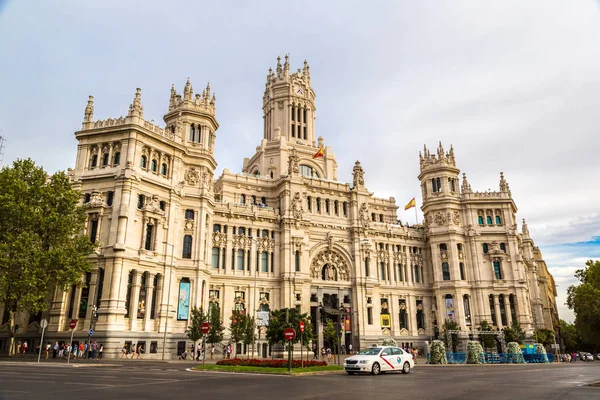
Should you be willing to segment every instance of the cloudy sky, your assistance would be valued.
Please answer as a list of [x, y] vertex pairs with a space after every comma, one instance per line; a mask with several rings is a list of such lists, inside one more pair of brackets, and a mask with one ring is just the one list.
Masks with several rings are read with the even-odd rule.
[[[500, 170], [506, 174], [521, 217], [526, 218], [534, 239], [540, 247], [558, 284], [560, 317], [572, 321], [573, 315], [564, 305], [566, 288], [575, 281], [572, 274], [589, 258], [600, 259], [600, 159], [600, 1], [411, 1], [303, 1], [299, 2], [237, 1], [52, 1], [0, 0], [0, 135], [5, 137], [4, 164], [29, 156], [51, 172], [74, 166], [76, 146], [73, 132], [80, 128], [88, 95], [95, 95], [95, 118], [125, 116], [136, 87], [141, 87], [146, 118], [161, 122], [166, 111], [172, 82], [181, 91], [188, 75], [197, 92], [209, 81], [217, 96], [218, 137], [216, 154], [219, 175], [223, 168], [240, 171], [244, 157], [252, 155], [262, 136], [261, 98], [268, 67], [274, 67], [277, 55], [290, 54], [293, 70], [309, 60], [313, 87], [317, 94], [317, 132], [337, 155], [340, 180], [350, 181], [353, 162], [359, 158], [365, 169], [367, 187], [379, 197], [394, 196], [400, 206], [419, 193], [418, 152], [426, 144], [433, 148], [440, 141], [455, 148], [458, 167], [466, 173], [474, 190], [497, 189]], [[414, 213], [399, 211], [400, 219], [414, 223]]]

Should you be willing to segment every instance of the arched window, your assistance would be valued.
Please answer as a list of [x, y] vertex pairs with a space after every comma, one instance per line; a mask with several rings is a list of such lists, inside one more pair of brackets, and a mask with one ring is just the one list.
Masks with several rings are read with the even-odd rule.
[[196, 141], [195, 140], [195, 126], [193, 123], [190, 127], [190, 135], [189, 140], [192, 142]]
[[270, 237], [269, 236], [269, 231], [267, 230], [262, 230], [261, 235], [261, 237], [266, 238]]
[[251, 198], [251, 204], [253, 205], [257, 204], [256, 200], [256, 196], [254, 195], [252, 195]]
[[372, 221], [376, 221], [375, 213], [372, 213], [371, 216]]
[[261, 197], [261, 204], [265, 206], [267, 205], [266, 198], [267, 197]]
[[255, 170], [252, 175], [259, 176], [260, 176], [260, 172], [257, 170]]
[[113, 165], [119, 165], [120, 163], [120, 152], [116, 152], [114, 155], [113, 160]]
[[488, 225], [492, 225], [493, 223], [492, 218], [491, 216], [487, 216], [486, 219], [487, 226]]
[[500, 243], [500, 249], [505, 252], [506, 252], [506, 248], [505, 243]]
[[167, 164], [165, 163], [164, 162], [161, 166], [161, 175], [166, 176], [167, 174]]
[[219, 224], [214, 224], [213, 227], [213, 232], [221, 232], [221, 225]]
[[330, 264], [325, 264], [322, 269], [322, 280], [335, 281], [339, 280], [338, 279], [337, 269], [335, 267], [328, 265]]
[[146, 155], [142, 155], [140, 163], [141, 168], [146, 169], [147, 167], [147, 159]]
[[97, 155], [93, 155], [91, 161], [91, 167], [93, 168], [97, 166], [98, 161], [98, 157]]
[[480, 225], [484, 225], [484, 221], [483, 216], [478, 216], [478, 224]]
[[501, 264], [500, 261], [493, 261], [493, 266], [495, 279], [499, 279], [497, 280], [503, 279], [501, 268]]
[[379, 217], [379, 222], [384, 222], [384, 218], [383, 214], [380, 214]]
[[183, 245], [182, 258], [189, 259], [191, 259], [192, 249], [192, 236], [190, 235], [186, 235], [184, 236]]
[[102, 164], [103, 166], [107, 166], [109, 163], [109, 154], [107, 153], [106, 152], [103, 156]]
[[447, 262], [443, 262], [445, 263], [442, 263], [442, 267], [443, 279], [445, 281], [449, 281], [450, 279], [450, 272], [449, 265]]
[[482, 246], [483, 247], [483, 251], [484, 253], [488, 253], [489, 247], [488, 249], [488, 245], [487, 243], [483, 243]]
[[492, 325], [497, 326], [497, 316], [495, 311], [494, 300], [494, 295], [492, 294], [489, 295], [489, 300], [490, 312], [492, 321]]
[[501, 217], [497, 215], [496, 214], [495, 219], [496, 225], [501, 225], [502, 223]]
[[343, 216], [346, 217], [347, 215], [347, 202], [343, 202]]
[[312, 200], [311, 196], [307, 196], [307, 209], [310, 213], [312, 210]]
[[241, 194], [240, 197], [240, 204], [245, 204], [246, 202], [246, 198], [245, 194]]
[[319, 214], [321, 211], [321, 200], [322, 199], [318, 198], [316, 200], [316, 210]]
[[326, 199], [325, 202], [325, 213], [328, 214], [330, 213], [330, 203], [329, 199]]
[[300, 173], [302, 176], [310, 178], [314, 177], [318, 178], [319, 176], [316, 172], [311, 166], [305, 165], [300, 165]]
[[339, 215], [339, 204], [338, 200], [335, 200], [334, 203], [334, 213], [336, 216]]
[[158, 168], [158, 165], [157, 160], [153, 159], [151, 162], [151, 171], [153, 172], [157, 172]]

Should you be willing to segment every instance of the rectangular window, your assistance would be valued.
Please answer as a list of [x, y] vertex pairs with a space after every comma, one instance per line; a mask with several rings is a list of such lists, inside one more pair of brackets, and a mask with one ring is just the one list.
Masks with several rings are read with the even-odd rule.
[[236, 269], [239, 270], [244, 270], [244, 250], [237, 250], [237, 258]]
[[154, 238], [154, 225], [148, 224], [147, 224], [146, 228], [146, 232], [145, 249], [150, 251], [153, 250]]
[[417, 314], [416, 312], [417, 325], [417, 329], [425, 329], [425, 315], [423, 309], [423, 301], [421, 300], [417, 300], [416, 302]]
[[150, 353], [152, 354], [156, 354], [157, 352], [158, 346], [158, 342], [156, 341], [151, 341], [150, 348]]
[[266, 252], [262, 252], [261, 255], [261, 272], [268, 272], [268, 253]]
[[367, 321], [368, 325], [372, 325], [373, 324], [373, 320], [372, 309], [373, 308], [369, 307], [367, 309]]
[[212, 268], [217, 269], [218, 269], [219, 259], [219, 253], [220, 249], [217, 247], [213, 247], [212, 252], [212, 262], [211, 264]]
[[191, 259], [192, 251], [192, 236], [190, 235], [185, 235], [184, 238], [183, 243], [182, 258], [189, 259]]
[[499, 280], [502, 279], [503, 279], [502, 274], [501, 268], [500, 261], [493, 261], [493, 265], [495, 278]]
[[442, 263], [443, 280], [445, 281], [449, 281], [450, 279], [450, 273], [449, 264], [446, 262]]
[[108, 206], [112, 206], [113, 205], [114, 193], [113, 191], [109, 191], [107, 195], [107, 204]]
[[301, 252], [297, 251], [295, 253], [295, 271], [298, 272], [300, 271], [300, 253]]
[[321, 211], [321, 200], [322, 199], [318, 198], [316, 200], [316, 210], [319, 214]]
[[465, 279], [464, 263], [460, 262], [462, 263], [459, 263], [460, 275], [461, 280], [465, 280], [466, 278]]
[[193, 220], [194, 218], [194, 210], [189, 209], [185, 211], [185, 219], [188, 219]]
[[138, 195], [138, 201], [137, 208], [139, 209], [143, 208], [144, 204], [145, 196], [143, 194], [139, 194], [141, 195]]
[[408, 319], [406, 305], [406, 300], [401, 299], [400, 301], [399, 299], [399, 328], [402, 329], [408, 329]]
[[369, 259], [368, 256], [365, 260], [365, 275], [367, 278], [370, 274], [369, 265]]
[[90, 241], [93, 243], [95, 243], [97, 238], [98, 228], [98, 220], [94, 220], [92, 221], [91, 222], [90, 237]]
[[494, 305], [494, 295], [490, 295], [489, 297], [489, 301], [490, 311], [492, 322], [493, 325], [497, 326], [497, 318]]
[[403, 276], [403, 266], [400, 264], [397, 265], [398, 271], [398, 280], [400, 281], [404, 281]]
[[385, 262], [380, 262], [380, 279], [382, 280], [386, 280]]
[[419, 267], [420, 266], [416, 265], [414, 267], [414, 273], [415, 283], [419, 283], [420, 281], [419, 271]]

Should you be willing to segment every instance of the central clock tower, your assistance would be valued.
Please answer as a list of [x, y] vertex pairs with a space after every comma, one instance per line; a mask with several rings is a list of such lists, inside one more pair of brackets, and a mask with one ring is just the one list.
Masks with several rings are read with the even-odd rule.
[[288, 54], [282, 66], [280, 57], [277, 58], [276, 70], [269, 69], [263, 100], [264, 138], [268, 141], [278, 140], [284, 136], [288, 142], [315, 145], [314, 125], [315, 101], [315, 94], [310, 85], [310, 68], [305, 60], [303, 68], [291, 73]]

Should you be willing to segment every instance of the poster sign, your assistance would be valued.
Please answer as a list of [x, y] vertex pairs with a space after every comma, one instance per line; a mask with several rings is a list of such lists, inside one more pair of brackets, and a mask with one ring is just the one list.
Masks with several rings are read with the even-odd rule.
[[381, 322], [381, 327], [384, 328], [390, 328], [391, 326], [391, 319], [389, 314], [383, 314], [380, 316]]
[[269, 322], [269, 311], [258, 311], [257, 314], [257, 326], [268, 326]]
[[454, 321], [455, 319], [454, 305], [453, 298], [447, 298], [445, 299], [446, 307], [446, 318], [450, 321]]
[[179, 291], [177, 313], [177, 320], [187, 320], [189, 317], [189, 312], [190, 292], [191, 286], [190, 282], [186, 281], [181, 281], [179, 285]]
[[351, 331], [351, 321], [350, 316], [346, 315], [344, 321], [344, 330], [346, 333], [350, 333]]

